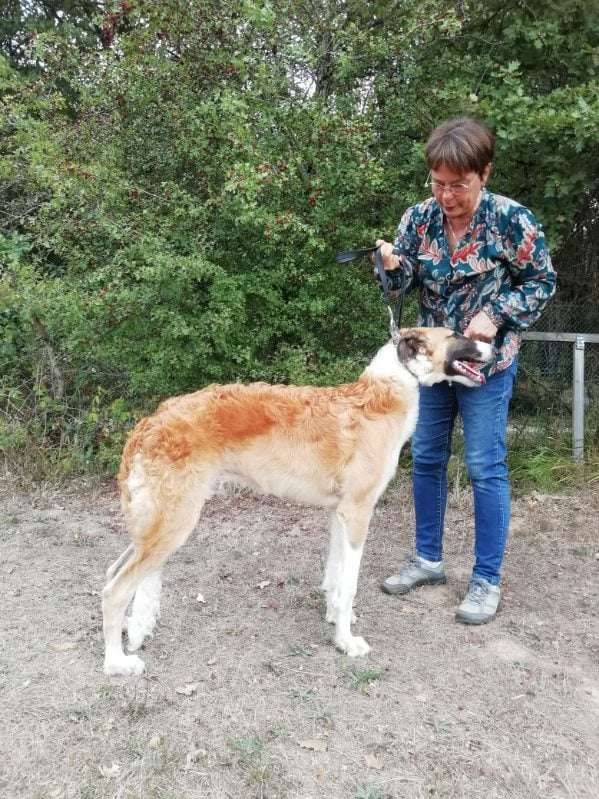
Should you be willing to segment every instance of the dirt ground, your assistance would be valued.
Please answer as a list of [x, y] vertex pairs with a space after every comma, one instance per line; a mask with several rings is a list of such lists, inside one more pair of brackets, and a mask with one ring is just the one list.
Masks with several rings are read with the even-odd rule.
[[240, 493], [211, 500], [191, 540], [165, 568], [162, 617], [155, 636], [144, 648], [148, 674], [131, 680], [103, 676], [100, 600], [105, 568], [127, 545], [114, 485], [73, 485], [65, 489], [42, 487], [25, 494], [6, 484], [0, 489], [1, 570], [4, 600], [0, 681], [3, 710], [0, 728], [0, 796], [21, 799], [198, 799], [205, 797], [372, 799], [437, 797], [596, 798], [599, 794], [599, 489], [565, 496], [532, 495], [516, 499], [504, 580], [502, 609], [495, 622], [477, 629], [456, 624], [452, 617], [467, 582], [471, 561], [471, 507], [469, 492], [452, 493], [446, 536], [447, 586], [423, 588], [404, 599], [383, 595], [378, 584], [411, 551], [413, 522], [408, 479], [404, 474], [391, 487], [377, 509], [367, 543], [356, 604], [356, 630], [373, 646], [369, 657], [352, 660], [333, 649], [318, 587], [327, 547], [327, 512]]

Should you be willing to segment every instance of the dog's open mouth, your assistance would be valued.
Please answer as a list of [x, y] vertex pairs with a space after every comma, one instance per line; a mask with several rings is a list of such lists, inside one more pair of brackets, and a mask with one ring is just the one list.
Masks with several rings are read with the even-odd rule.
[[473, 360], [453, 360], [451, 365], [455, 372], [478, 384], [484, 384], [486, 381], [484, 376], [480, 371], [480, 370], [484, 364]]

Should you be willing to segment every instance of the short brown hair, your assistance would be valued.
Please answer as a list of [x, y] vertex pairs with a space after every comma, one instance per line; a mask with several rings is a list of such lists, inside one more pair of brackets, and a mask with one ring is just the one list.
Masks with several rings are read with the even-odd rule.
[[445, 165], [457, 174], [464, 174], [470, 172], [476, 172], [481, 178], [485, 168], [491, 163], [494, 153], [495, 137], [492, 131], [484, 124], [470, 117], [460, 116], [446, 121], [433, 130], [427, 142], [425, 150], [426, 160], [428, 168], [432, 170]]

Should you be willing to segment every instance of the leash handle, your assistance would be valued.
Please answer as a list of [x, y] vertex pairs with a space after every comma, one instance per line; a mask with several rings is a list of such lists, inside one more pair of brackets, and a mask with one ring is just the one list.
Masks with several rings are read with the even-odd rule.
[[352, 261], [376, 251], [377, 247], [370, 247], [358, 249], [349, 250], [338, 252], [335, 256], [336, 263], [346, 263]]
[[[399, 284], [396, 288], [390, 280], [384, 267], [380, 247], [372, 247], [349, 250], [338, 252], [335, 256], [336, 263], [347, 263], [374, 252], [375, 268], [374, 272], [379, 284], [383, 300], [387, 305], [390, 315], [392, 335], [395, 328], [398, 332], [401, 325], [404, 298], [406, 291], [406, 277], [402, 269], [398, 269]], [[398, 298], [394, 307], [391, 303], [392, 295]]]

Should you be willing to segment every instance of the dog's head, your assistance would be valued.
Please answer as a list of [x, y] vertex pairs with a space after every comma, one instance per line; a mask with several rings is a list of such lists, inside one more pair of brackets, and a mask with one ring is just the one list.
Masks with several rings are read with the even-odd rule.
[[485, 378], [480, 369], [493, 358], [493, 349], [490, 344], [470, 339], [454, 333], [446, 328], [411, 328], [400, 331], [397, 351], [399, 360], [418, 380], [423, 385], [429, 386], [444, 380], [450, 380], [471, 387], [484, 384]]

